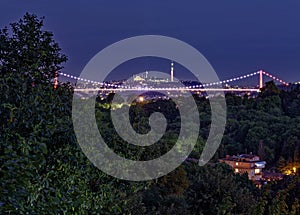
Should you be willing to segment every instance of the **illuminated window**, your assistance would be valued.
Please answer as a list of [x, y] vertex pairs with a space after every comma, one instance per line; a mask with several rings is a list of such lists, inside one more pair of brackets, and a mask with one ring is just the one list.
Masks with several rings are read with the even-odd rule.
[[237, 169], [235, 169], [235, 172], [238, 173], [240, 171]]
[[255, 174], [259, 174], [260, 173], [260, 169], [255, 169]]
[[239, 164], [237, 161], [236, 163], [237, 167]]

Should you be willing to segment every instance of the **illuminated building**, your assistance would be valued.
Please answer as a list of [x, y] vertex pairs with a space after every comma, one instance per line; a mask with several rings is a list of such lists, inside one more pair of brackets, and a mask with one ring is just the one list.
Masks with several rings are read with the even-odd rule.
[[260, 160], [259, 156], [254, 155], [250, 154], [240, 154], [242, 155], [232, 156], [227, 155], [226, 158], [221, 159], [218, 161], [225, 163], [229, 165], [233, 168], [235, 173], [241, 173], [239, 174], [247, 173], [250, 180], [257, 181], [262, 179], [262, 171], [265, 166], [266, 162], [264, 161], [260, 161]]

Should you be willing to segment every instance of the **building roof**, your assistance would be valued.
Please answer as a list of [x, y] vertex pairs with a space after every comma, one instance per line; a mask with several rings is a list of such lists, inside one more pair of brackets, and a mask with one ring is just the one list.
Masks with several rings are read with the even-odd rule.
[[239, 155], [234, 155], [232, 156], [226, 155], [226, 157], [219, 160], [225, 161], [229, 161], [244, 162], [256, 162], [260, 161], [260, 160], [259, 156], [251, 154], [243, 154]]
[[237, 157], [241, 158], [245, 158], [252, 159], [256, 157], [260, 158], [256, 155], [250, 154], [242, 154], [237, 156]]

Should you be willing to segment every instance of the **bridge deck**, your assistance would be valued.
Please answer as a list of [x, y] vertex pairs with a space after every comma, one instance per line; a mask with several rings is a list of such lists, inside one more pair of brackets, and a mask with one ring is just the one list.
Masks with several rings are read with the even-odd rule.
[[113, 89], [95, 88], [96, 89], [92, 88], [88, 89], [76, 89], [73, 91], [78, 92], [83, 92], [102, 91], [121, 91], [119, 92], [128, 91], [139, 91], [143, 92], [154, 91], [190, 91], [203, 92], [207, 91], [220, 92], [259, 92], [261, 91], [259, 89], [255, 89], [231, 88], [225, 88], [227, 89], [219, 88], [208, 88], [202, 89], [204, 88], [199, 89], [195, 88], [119, 88]]

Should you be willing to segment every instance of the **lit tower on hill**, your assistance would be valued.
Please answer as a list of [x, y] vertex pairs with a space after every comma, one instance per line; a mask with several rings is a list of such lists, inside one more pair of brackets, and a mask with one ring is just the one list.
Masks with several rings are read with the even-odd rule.
[[175, 81], [174, 80], [174, 64], [175, 63], [171, 62], [171, 82]]

